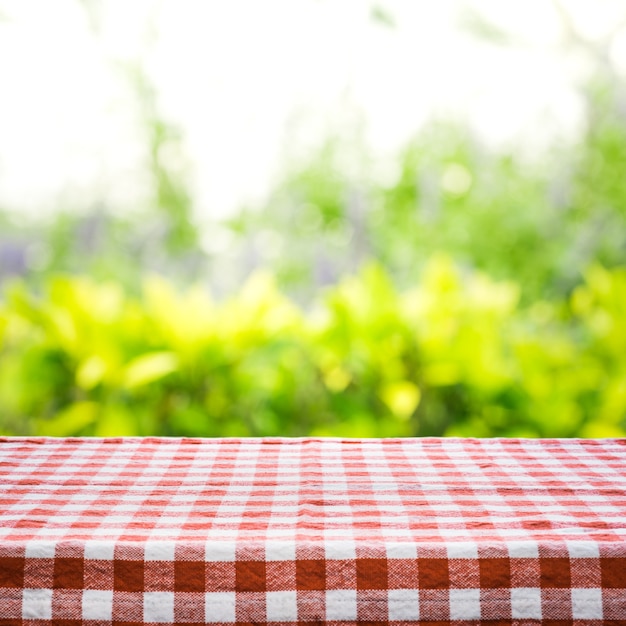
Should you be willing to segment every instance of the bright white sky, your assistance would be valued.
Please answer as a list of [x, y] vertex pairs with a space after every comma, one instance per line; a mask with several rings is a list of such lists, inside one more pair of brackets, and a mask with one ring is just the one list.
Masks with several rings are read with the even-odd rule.
[[[388, 0], [382, 3], [394, 17], [398, 27], [389, 29], [369, 19], [369, 3], [362, 0], [132, 0], [0, 0], [0, 207], [26, 215], [45, 215], [60, 206], [89, 209], [98, 195], [119, 211], [131, 210], [150, 201], [143, 163], [145, 146], [140, 137], [136, 104], [117, 67], [130, 62], [144, 62], [157, 86], [162, 112], [184, 130], [199, 217], [213, 219], [234, 210], [241, 202], [264, 195], [294, 144], [307, 147], [322, 138], [326, 128], [344, 129], [350, 105], [364, 112], [371, 149], [378, 155], [392, 154], [429, 115], [450, 112], [463, 116], [491, 142], [529, 140], [538, 143], [556, 133], [572, 133], [581, 117], [581, 104], [572, 85], [585, 69], [578, 58], [565, 59], [555, 52], [561, 33], [560, 21], [546, 0], [475, 0], [472, 4], [491, 20], [512, 30], [529, 44], [503, 48], [478, 42], [455, 27], [462, 0]], [[621, 1], [567, 0], [580, 31], [590, 37], [601, 36], [624, 12]], [[99, 16], [100, 34], [91, 31], [84, 6], [91, 5]], [[613, 51], [626, 68], [626, 42], [621, 41]]]

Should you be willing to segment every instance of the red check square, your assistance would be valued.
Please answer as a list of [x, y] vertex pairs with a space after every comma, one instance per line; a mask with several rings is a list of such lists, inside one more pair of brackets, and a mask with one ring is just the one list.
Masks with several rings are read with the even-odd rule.
[[388, 589], [388, 565], [386, 559], [380, 559], [365, 558], [357, 560], [356, 564], [357, 582], [357, 589], [362, 590], [384, 590]]
[[418, 558], [418, 575], [420, 588], [425, 589], [447, 589], [450, 587], [448, 563], [448, 559], [438, 558]]
[[84, 585], [83, 559], [75, 558], [62, 558], [56, 557], [54, 565], [54, 580], [53, 584], [55, 589], [82, 589]]
[[326, 561], [321, 559], [301, 559], [296, 561], [296, 586], [298, 590], [313, 591], [326, 589]]
[[511, 571], [510, 560], [507, 558], [479, 558], [480, 578], [480, 588], [511, 588]]
[[541, 584], [541, 588], [571, 588], [571, 583], [570, 561], [569, 558], [540, 558]]
[[236, 591], [241, 592], [260, 592], [266, 590], [266, 563], [263, 561], [238, 561], [235, 563], [236, 575]]
[[206, 589], [205, 574], [205, 561], [176, 561], [174, 564], [174, 590], [177, 592], [204, 592]]
[[[608, 557], [600, 559], [601, 573], [601, 583], [603, 588], [612, 589], [626, 589], [626, 556], [622, 558], [616, 557]], [[625, 612], [626, 610], [626, 602], [625, 604]]]
[[23, 587], [24, 579], [24, 569], [25, 559], [17, 557], [0, 557], [0, 588], [19, 588]]
[[144, 588], [144, 561], [124, 560], [115, 559], [114, 564], [114, 590], [124, 592], [143, 592]]

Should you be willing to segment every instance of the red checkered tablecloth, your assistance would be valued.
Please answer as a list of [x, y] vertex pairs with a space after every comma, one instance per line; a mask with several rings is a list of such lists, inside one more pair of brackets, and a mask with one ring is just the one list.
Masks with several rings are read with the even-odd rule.
[[0, 624], [58, 625], [99, 624], [269, 624], [287, 626], [297, 623], [343, 625], [424, 624], [573, 625], [626, 624], [626, 440], [418, 439], [175, 439], [141, 438], [95, 439], [0, 438]]

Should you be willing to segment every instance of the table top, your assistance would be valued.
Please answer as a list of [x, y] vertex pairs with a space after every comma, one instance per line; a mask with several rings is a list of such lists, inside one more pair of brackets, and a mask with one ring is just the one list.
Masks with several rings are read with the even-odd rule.
[[265, 624], [422, 624], [626, 624], [626, 439], [350, 439], [4, 438], [0, 445], [0, 624], [162, 623]]

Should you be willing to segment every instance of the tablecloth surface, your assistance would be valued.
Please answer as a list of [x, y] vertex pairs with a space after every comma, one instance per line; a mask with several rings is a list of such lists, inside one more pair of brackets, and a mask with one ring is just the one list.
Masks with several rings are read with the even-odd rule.
[[0, 438], [0, 624], [61, 625], [96, 624], [297, 624], [410, 624], [573, 625], [626, 624], [626, 440], [422, 439], [354, 439]]

